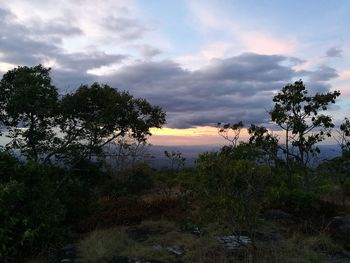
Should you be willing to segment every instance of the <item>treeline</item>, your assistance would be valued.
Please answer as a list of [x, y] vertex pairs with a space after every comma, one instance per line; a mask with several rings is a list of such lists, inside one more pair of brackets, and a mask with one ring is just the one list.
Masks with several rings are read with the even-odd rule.
[[[281, 208], [306, 220], [312, 220], [316, 218], [333, 216], [339, 206], [345, 207], [350, 193], [350, 123], [347, 118], [340, 127], [338, 139], [342, 149], [342, 156], [323, 163], [316, 168], [309, 165], [310, 159], [319, 152], [317, 144], [330, 137], [335, 126], [331, 116], [324, 114], [328, 107], [335, 102], [340, 93], [336, 91], [323, 94], [309, 95], [302, 81], [287, 85], [273, 98], [274, 106], [270, 112], [271, 119], [284, 134], [281, 138], [265, 127], [252, 124], [248, 129], [249, 137], [248, 142], [240, 142], [239, 135], [244, 126], [242, 122], [234, 124], [219, 124], [219, 133], [231, 142], [217, 152], [199, 154], [195, 169], [183, 169], [185, 159], [179, 152], [164, 152], [173, 169], [158, 171], [153, 170], [144, 163], [135, 162], [127, 169], [115, 169], [106, 161], [114, 150], [116, 156], [136, 145], [145, 143], [152, 127], [161, 127], [165, 122], [165, 113], [159, 107], [103, 84], [81, 85], [75, 92], [60, 95], [51, 81], [50, 70], [39, 65], [34, 67], [19, 67], [7, 72], [0, 82], [0, 119], [3, 129], [3, 136], [7, 136], [10, 141], [0, 152], [0, 257], [2, 262], [21, 262], [56, 248], [73, 238], [86, 218], [102, 226], [117, 222], [123, 216], [132, 222], [137, 213], [137, 220], [143, 217], [138, 209], [131, 210], [136, 214], [130, 215], [123, 207], [123, 214], [108, 211], [101, 214], [113, 217], [96, 216], [103, 210], [103, 202], [127, 197], [137, 201], [146, 192], [170, 198], [168, 204], [163, 199], [152, 206], [152, 213], [164, 211], [161, 206], [171, 207], [175, 202], [186, 215], [181, 217], [185, 225], [190, 223], [201, 225], [217, 222], [236, 230], [246, 229], [254, 238], [259, 221], [259, 215], [268, 208]], [[25, 160], [19, 160], [18, 156], [24, 156]]]
[[[34, 255], [49, 246], [65, 239], [65, 226], [78, 221], [91, 212], [96, 204], [96, 185], [108, 181], [106, 169], [111, 168], [104, 163], [109, 144], [116, 145], [119, 140], [123, 142], [122, 148], [130, 147], [126, 141], [138, 144], [144, 143], [149, 135], [151, 127], [161, 127], [165, 122], [165, 114], [160, 107], [152, 105], [144, 99], [134, 97], [127, 92], [118, 90], [104, 84], [95, 83], [90, 86], [82, 85], [73, 92], [66, 94], [59, 94], [57, 89], [52, 83], [49, 69], [40, 65], [32, 67], [18, 67], [5, 73], [0, 82], [0, 123], [3, 134], [11, 141], [0, 148], [0, 262], [22, 260], [28, 255]], [[132, 184], [133, 176], [123, 182], [127, 188], [138, 187]], [[147, 186], [147, 179], [139, 178], [139, 183]], [[24, 162], [18, 160], [19, 157], [26, 157]], [[124, 188], [119, 183], [118, 187]]]

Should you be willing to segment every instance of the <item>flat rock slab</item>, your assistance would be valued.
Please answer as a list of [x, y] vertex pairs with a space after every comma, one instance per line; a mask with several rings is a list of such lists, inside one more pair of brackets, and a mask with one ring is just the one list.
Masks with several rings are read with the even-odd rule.
[[224, 248], [227, 250], [236, 250], [250, 246], [252, 242], [250, 238], [251, 237], [240, 235], [230, 235], [228, 236], [222, 236], [217, 238], [220, 243], [223, 244]]
[[169, 245], [171, 246], [166, 246], [165, 249], [169, 252], [178, 256], [180, 256], [184, 254], [185, 252], [185, 250], [183, 249], [184, 248], [178, 245]]

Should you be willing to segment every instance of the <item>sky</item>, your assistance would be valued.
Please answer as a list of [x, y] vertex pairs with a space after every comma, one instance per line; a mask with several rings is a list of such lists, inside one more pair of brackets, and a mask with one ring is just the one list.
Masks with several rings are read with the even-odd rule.
[[52, 80], [61, 93], [71, 92], [82, 84], [90, 84], [97, 81], [121, 90], [127, 90], [136, 97], [141, 97], [162, 108], [167, 114], [167, 123], [164, 129], [152, 130], [154, 135], [150, 140], [151, 144], [172, 145], [219, 144], [225, 142], [217, 133], [216, 123], [234, 123], [241, 120], [248, 125], [252, 123], [270, 126], [268, 112], [272, 106], [272, 97], [287, 84], [302, 78], [311, 93], [339, 90], [342, 94], [336, 105], [332, 106], [329, 112], [337, 123], [350, 114], [350, 1], [342, 0], [333, 1], [325, 0], [284, 1], [276, 0], [175, 0], [105, 0], [101, 1], [85, 0], [0, 0], [0, 76], [8, 70], [20, 65], [33, 66], [40, 63], [51, 68]]

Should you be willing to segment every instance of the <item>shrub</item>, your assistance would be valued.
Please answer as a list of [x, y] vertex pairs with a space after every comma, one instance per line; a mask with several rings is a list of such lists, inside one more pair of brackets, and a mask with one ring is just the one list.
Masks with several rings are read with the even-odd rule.
[[126, 171], [121, 174], [118, 174], [110, 176], [109, 180], [106, 180], [102, 187], [102, 194], [110, 196], [114, 198], [124, 196], [133, 196], [142, 194], [145, 191], [149, 189], [153, 186], [154, 182], [153, 183], [154, 172], [149, 166], [145, 164], [141, 164], [131, 169]]
[[200, 156], [197, 161], [198, 171], [193, 187], [199, 208], [199, 215], [205, 220], [212, 219], [210, 220], [226, 223], [228, 222], [234, 226], [239, 227], [245, 227], [252, 231], [256, 226], [259, 213], [264, 206], [266, 202], [267, 183], [271, 172], [268, 166], [258, 165], [254, 162], [247, 160], [238, 160], [215, 153], [208, 153]]
[[56, 172], [49, 167], [38, 165], [30, 162], [26, 164], [18, 164], [21, 169], [13, 170], [7, 178], [11, 179], [4, 178], [0, 184], [0, 226], [1, 240], [0, 253], [5, 262], [24, 257], [29, 254], [34, 254], [51, 244], [59, 242], [64, 236], [65, 231], [62, 230], [65, 213], [65, 209], [59, 199], [53, 195], [56, 184], [49, 178]]

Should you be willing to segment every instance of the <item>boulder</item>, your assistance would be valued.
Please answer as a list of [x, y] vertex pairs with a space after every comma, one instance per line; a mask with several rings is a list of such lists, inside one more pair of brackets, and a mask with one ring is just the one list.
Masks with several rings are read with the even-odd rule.
[[252, 242], [250, 238], [251, 237], [240, 235], [230, 235], [228, 236], [221, 236], [217, 238], [220, 243], [224, 246], [225, 250], [229, 251], [236, 250], [243, 248], [246, 248], [250, 246]]
[[184, 247], [182, 247], [178, 245], [169, 245], [171, 246], [166, 246], [165, 249], [169, 252], [176, 255], [177, 256], [182, 256], [185, 252], [183, 248]]

